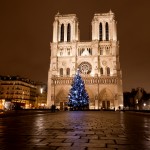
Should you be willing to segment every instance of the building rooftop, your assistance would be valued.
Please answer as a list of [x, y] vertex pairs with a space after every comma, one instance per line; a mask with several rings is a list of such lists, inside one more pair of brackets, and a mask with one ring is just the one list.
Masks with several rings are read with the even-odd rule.
[[20, 81], [25, 82], [31, 84], [33, 84], [34, 86], [35, 82], [27, 78], [22, 77], [18, 76], [11, 76], [7, 75], [9, 76], [4, 76], [0, 75], [0, 80], [5, 81]]

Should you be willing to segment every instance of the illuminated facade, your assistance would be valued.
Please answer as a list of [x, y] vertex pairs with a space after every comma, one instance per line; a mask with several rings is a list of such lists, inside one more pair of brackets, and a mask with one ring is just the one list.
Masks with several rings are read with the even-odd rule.
[[111, 11], [107, 13], [95, 14], [92, 21], [92, 40], [88, 42], [80, 42], [80, 34], [78, 24], [79, 24], [78, 19], [75, 14], [62, 15], [58, 13], [55, 17], [53, 25], [53, 40], [50, 45], [51, 53], [50, 64], [50, 68], [48, 74], [48, 85], [47, 106], [50, 107], [53, 103], [58, 108], [62, 110], [67, 106], [66, 102], [68, 102], [68, 94], [71, 87], [72, 79], [75, 74], [77, 69], [79, 68], [82, 77], [85, 83], [85, 87], [89, 95], [90, 103], [89, 109], [118, 109], [119, 105], [121, 108], [123, 105], [122, 80], [119, 58], [119, 43], [117, 40], [117, 33], [116, 22], [114, 18], [114, 13]]
[[12, 109], [16, 103], [18, 105], [22, 108], [33, 108], [31, 107], [35, 106], [36, 96], [36, 87], [34, 83], [28, 79], [19, 77], [17, 76], [0, 76], [0, 109], [4, 109], [4, 108], [8, 109]]

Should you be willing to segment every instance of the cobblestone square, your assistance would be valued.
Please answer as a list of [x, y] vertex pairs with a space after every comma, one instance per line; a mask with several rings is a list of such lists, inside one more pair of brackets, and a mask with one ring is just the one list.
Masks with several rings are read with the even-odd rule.
[[18, 116], [19, 115], [13, 116], [0, 118], [0, 150], [10, 150], [14, 149], [19, 150], [82, 150], [150, 150], [150, 115], [138, 114], [134, 113], [122, 112], [96, 111], [68, 111], [64, 112], [48, 113], [28, 115]]

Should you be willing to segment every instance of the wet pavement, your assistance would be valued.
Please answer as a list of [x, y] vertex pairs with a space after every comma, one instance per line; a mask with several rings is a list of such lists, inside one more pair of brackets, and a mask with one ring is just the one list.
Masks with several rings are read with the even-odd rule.
[[49, 150], [150, 150], [150, 115], [136, 114], [137, 113], [119, 112], [97, 111], [65, 111], [67, 112], [45, 113], [37, 113], [25, 115], [17, 115], [0, 118], [0, 150]]

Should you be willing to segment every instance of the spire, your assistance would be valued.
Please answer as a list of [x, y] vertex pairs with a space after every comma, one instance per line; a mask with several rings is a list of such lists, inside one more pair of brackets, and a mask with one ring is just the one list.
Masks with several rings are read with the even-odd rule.
[[110, 9], [109, 13], [112, 14], [113, 13], [111, 9]]
[[58, 9], [58, 11], [56, 15], [57, 16], [61, 15], [60, 14]]
[[109, 15], [112, 15], [114, 18], [115, 16], [111, 9], [110, 8]]

